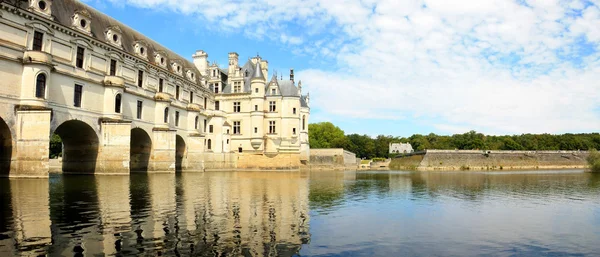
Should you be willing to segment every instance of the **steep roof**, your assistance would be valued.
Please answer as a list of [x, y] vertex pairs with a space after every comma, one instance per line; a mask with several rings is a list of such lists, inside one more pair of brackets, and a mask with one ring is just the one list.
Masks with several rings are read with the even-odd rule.
[[[71, 16], [77, 11], [81, 11], [86, 10], [91, 16], [90, 26], [92, 37], [101, 42], [106, 42], [104, 35], [105, 30], [112, 26], [118, 26], [122, 32], [121, 38], [122, 50], [136, 57], [134, 47], [136, 41], [145, 41], [147, 44], [147, 51], [148, 61], [154, 64], [154, 56], [156, 52], [161, 51], [165, 53], [168, 60], [178, 60], [181, 64], [184, 71], [190, 69], [200, 76], [200, 73], [192, 62], [156, 42], [124, 24], [112, 18], [77, 0], [54, 0], [52, 4], [52, 14], [54, 21], [62, 25], [71, 28]], [[27, 1], [23, 1], [20, 8], [27, 9]]]

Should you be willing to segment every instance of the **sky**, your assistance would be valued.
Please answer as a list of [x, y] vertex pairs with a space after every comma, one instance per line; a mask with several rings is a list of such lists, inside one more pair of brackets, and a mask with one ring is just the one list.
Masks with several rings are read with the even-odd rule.
[[472, 130], [495, 135], [533, 133], [564, 133], [597, 132], [600, 127], [600, 0], [451, 0], [252, 0], [84, 0], [88, 4], [146, 35], [189, 60], [196, 49], [207, 51], [210, 61], [226, 66], [229, 51], [240, 54], [240, 63], [257, 54], [269, 61], [269, 72], [288, 77], [290, 67], [294, 68], [296, 81], [302, 80], [303, 93], [310, 93], [311, 123], [329, 121], [343, 129], [347, 134], [388, 135], [408, 137], [413, 134], [456, 134]]

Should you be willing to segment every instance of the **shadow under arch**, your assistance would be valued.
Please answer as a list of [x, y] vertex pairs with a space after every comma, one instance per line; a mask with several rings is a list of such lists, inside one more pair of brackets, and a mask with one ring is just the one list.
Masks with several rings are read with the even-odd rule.
[[176, 136], [176, 145], [175, 168], [176, 172], [181, 172], [183, 168], [183, 160], [185, 155], [186, 149], [186, 144], [184, 140], [181, 136], [177, 135]]
[[61, 138], [63, 145], [63, 152], [62, 169], [64, 173], [78, 173], [93, 174], [96, 169], [96, 165], [98, 156], [99, 140], [97, 135], [93, 128], [83, 121], [75, 120], [70, 120], [64, 122], [56, 128], [55, 133]]
[[149, 162], [151, 154], [152, 146], [152, 141], [150, 137], [146, 131], [140, 128], [134, 128], [131, 130], [130, 145], [130, 172], [148, 172], [149, 166]]
[[0, 176], [8, 176], [10, 173], [11, 162], [12, 156], [12, 134], [6, 122], [0, 117]]

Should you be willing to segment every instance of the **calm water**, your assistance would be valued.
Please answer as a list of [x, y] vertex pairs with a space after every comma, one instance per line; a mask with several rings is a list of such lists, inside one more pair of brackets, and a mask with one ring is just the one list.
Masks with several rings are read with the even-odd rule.
[[165, 174], [121, 176], [53, 176], [45, 180], [16, 180], [0, 179], [0, 256], [47, 254], [51, 256], [95, 256], [104, 254], [113, 256], [415, 256], [600, 256], [600, 173], [548, 172], [479, 173], [341, 172], [227, 172], [196, 174]]

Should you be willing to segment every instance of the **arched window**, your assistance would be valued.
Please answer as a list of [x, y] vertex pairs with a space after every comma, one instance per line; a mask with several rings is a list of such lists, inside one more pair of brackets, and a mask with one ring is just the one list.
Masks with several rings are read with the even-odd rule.
[[210, 150], [211, 150], [211, 139], [208, 139], [207, 144], [207, 149]]
[[199, 124], [199, 116], [196, 116], [195, 121], [195, 128], [197, 131]]
[[121, 113], [121, 103], [122, 101], [121, 96], [122, 98], [121, 94], [117, 94], [115, 97], [115, 112], [117, 113]]
[[303, 116], [302, 123], [302, 129], [305, 130], [306, 128], [305, 129], [306, 122], [306, 118], [307, 117]]
[[38, 75], [36, 79], [36, 92], [35, 94], [37, 98], [41, 98], [43, 99], [45, 98], [46, 82], [46, 75], [42, 73]]
[[168, 118], [169, 114], [169, 109], [167, 108], [165, 108], [164, 113], [164, 123], [168, 123], [169, 117]]

